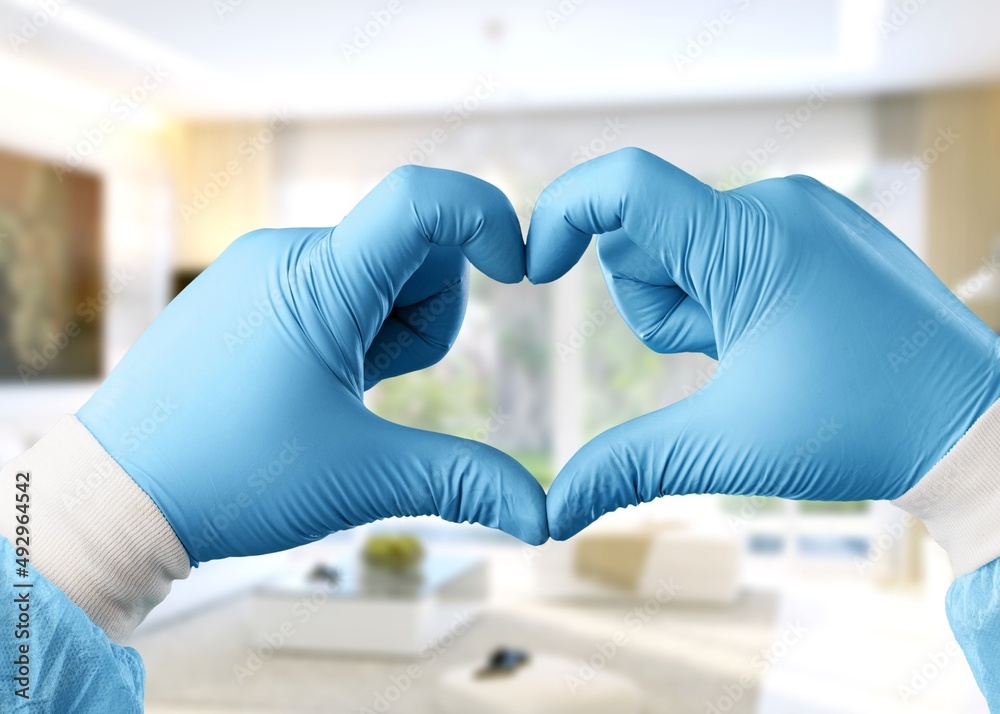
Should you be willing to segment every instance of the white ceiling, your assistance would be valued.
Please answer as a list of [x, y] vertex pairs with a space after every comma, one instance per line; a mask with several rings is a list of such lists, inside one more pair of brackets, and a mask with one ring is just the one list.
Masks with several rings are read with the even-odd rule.
[[[313, 0], [145, 0], [50, 0], [63, 5], [37, 35], [15, 53], [9, 39], [39, 7], [37, 0], [0, 0], [0, 75], [24, 74], [25, 81], [70, 81], [104, 94], [126, 90], [142, 78], [146, 63], [160, 63], [170, 79], [154, 92], [148, 107], [169, 114], [189, 116], [251, 116], [286, 105], [295, 116], [333, 116], [444, 112], [490, 76], [500, 87], [482, 105], [483, 110], [542, 110], [566, 107], [755, 99], [806, 95], [815, 84], [841, 94], [888, 92], [1000, 78], [1000, 2], [989, 0], [715, 0], [694, 3], [615, 0], [511, 0], [495, 4], [442, 0], [368, 0], [346, 4]], [[376, 12], [385, 16], [390, 5], [400, 10], [349, 63], [342, 49]], [[731, 20], [693, 62], [679, 69], [676, 60], [705, 26], [724, 17]], [[917, 10], [891, 33], [882, 25], [900, 5]], [[574, 9], [562, 19], [560, 7]]]

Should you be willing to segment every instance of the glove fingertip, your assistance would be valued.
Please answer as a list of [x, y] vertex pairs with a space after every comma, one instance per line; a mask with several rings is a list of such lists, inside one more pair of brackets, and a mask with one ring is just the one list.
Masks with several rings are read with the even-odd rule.
[[549, 536], [555, 541], [564, 541], [570, 539], [589, 525], [591, 521], [586, 520], [587, 515], [574, 506], [568, 499], [567, 489], [562, 486], [569, 481], [565, 478], [561, 484], [558, 476], [547, 495], [546, 506]]
[[530, 545], [541, 545], [549, 540], [549, 529], [547, 513], [547, 499], [544, 490], [538, 482], [523, 466], [512, 459], [514, 468], [518, 473], [515, 478], [507, 479], [509, 489], [505, 504], [506, 514], [499, 526], [502, 531]]
[[527, 521], [517, 527], [501, 527], [502, 531], [528, 545], [539, 546], [547, 542], [550, 538], [548, 526], [545, 518], [534, 521]]
[[498, 188], [484, 181], [476, 179], [483, 192], [481, 199], [482, 214], [477, 232], [463, 244], [462, 249], [471, 263], [487, 276], [503, 284], [518, 284], [525, 278], [525, 246], [520, 224], [516, 212], [507, 196]]

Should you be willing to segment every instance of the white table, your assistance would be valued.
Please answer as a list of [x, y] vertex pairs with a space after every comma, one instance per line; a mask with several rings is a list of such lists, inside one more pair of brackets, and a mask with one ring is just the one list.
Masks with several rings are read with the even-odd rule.
[[[265, 585], [256, 592], [252, 601], [252, 623], [247, 632], [247, 641], [253, 649], [281, 644], [282, 649], [293, 651], [409, 657], [417, 656], [434, 642], [465, 631], [478, 616], [488, 594], [488, 564], [485, 558], [467, 554], [441, 554], [431, 551], [420, 565], [418, 579], [411, 581], [401, 577], [393, 583], [382, 576], [373, 584], [366, 566], [356, 557], [332, 566], [339, 576], [336, 583], [310, 578], [313, 568], [305, 568]], [[391, 589], [380, 587], [379, 583], [389, 582]]]

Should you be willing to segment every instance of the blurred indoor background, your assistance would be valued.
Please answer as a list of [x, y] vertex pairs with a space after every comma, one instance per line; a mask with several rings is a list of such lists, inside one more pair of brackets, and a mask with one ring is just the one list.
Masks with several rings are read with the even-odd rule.
[[[852, 198], [891, 228], [995, 330], [1000, 325], [1000, 4], [989, 0], [712, 0], [699, 3], [581, 0], [479, 4], [449, 0], [275, 1], [257, 0], [0, 0], [0, 458], [15, 456], [84, 401], [166, 303], [240, 234], [261, 226], [333, 225], [392, 168], [409, 162], [470, 172], [503, 188], [526, 226], [533, 203], [546, 184], [580, 161], [629, 145], [649, 149], [721, 189], [792, 173], [809, 173]], [[987, 711], [942, 612], [951, 566], [921, 528], [884, 503], [824, 504], [748, 498], [684, 497], [619, 512], [571, 543], [532, 549], [485, 529], [421, 519], [379, 523], [282, 555], [205, 564], [175, 589], [132, 639], [148, 665], [147, 711], [156, 713], [554, 711], [562, 699], [576, 712], [934, 712]], [[367, 396], [372, 409], [396, 421], [487, 441], [520, 459], [545, 485], [583, 442], [609, 426], [680, 399], [709, 378], [713, 361], [697, 355], [656, 356], [632, 336], [611, 306], [592, 251], [568, 277], [548, 287], [502, 286], [477, 276], [464, 329], [451, 355], [432, 369], [381, 384]], [[509, 648], [496, 661], [503, 673], [481, 672], [498, 648]]]

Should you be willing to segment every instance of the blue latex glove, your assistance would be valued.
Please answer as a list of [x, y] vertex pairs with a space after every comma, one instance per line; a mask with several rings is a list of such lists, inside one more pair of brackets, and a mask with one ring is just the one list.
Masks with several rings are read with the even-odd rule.
[[581, 449], [562, 470], [547, 495], [551, 537], [567, 539], [605, 512], [668, 494], [719, 493], [825, 500], [891, 499], [900, 496], [928, 472], [1000, 396], [998, 338], [964, 306], [905, 245], [855, 204], [814, 180], [801, 176], [770, 180], [720, 193], [645, 151], [626, 149], [575, 167], [545, 190], [532, 217], [527, 246], [527, 277], [537, 284], [557, 279], [578, 261], [595, 233], [599, 258], [611, 295], [632, 331], [657, 352], [699, 351], [720, 358], [714, 377], [687, 399], [604, 432]]
[[[39, 714], [108, 714], [142, 714], [145, 674], [140, 657], [135, 650], [111, 643], [100, 628], [59, 590], [29, 566], [29, 578], [11, 579], [17, 568], [15, 550], [5, 538], [0, 537], [0, 595], [4, 603], [0, 610], [0, 678], [4, 685], [0, 693], [0, 711]], [[25, 589], [14, 587], [14, 582], [31, 582], [28, 639], [15, 638], [20, 610], [16, 599], [24, 597]], [[30, 645], [26, 653], [19, 647], [24, 644]], [[26, 673], [27, 679], [19, 679]]]
[[524, 277], [524, 249], [516, 214], [500, 191], [483, 181], [454, 172], [406, 166], [378, 185], [336, 228], [260, 230], [239, 239], [166, 308], [77, 415], [81, 422], [159, 507], [195, 563], [219, 558], [275, 552], [315, 540], [332, 532], [387, 517], [436, 514], [450, 521], [483, 523], [535, 544], [547, 540], [544, 492], [532, 476], [513, 459], [484, 444], [399, 426], [370, 413], [362, 402], [364, 390], [382, 379], [428, 366], [440, 360], [453, 343], [464, 314], [468, 289], [467, 257], [480, 270], [501, 282], [516, 283]]

